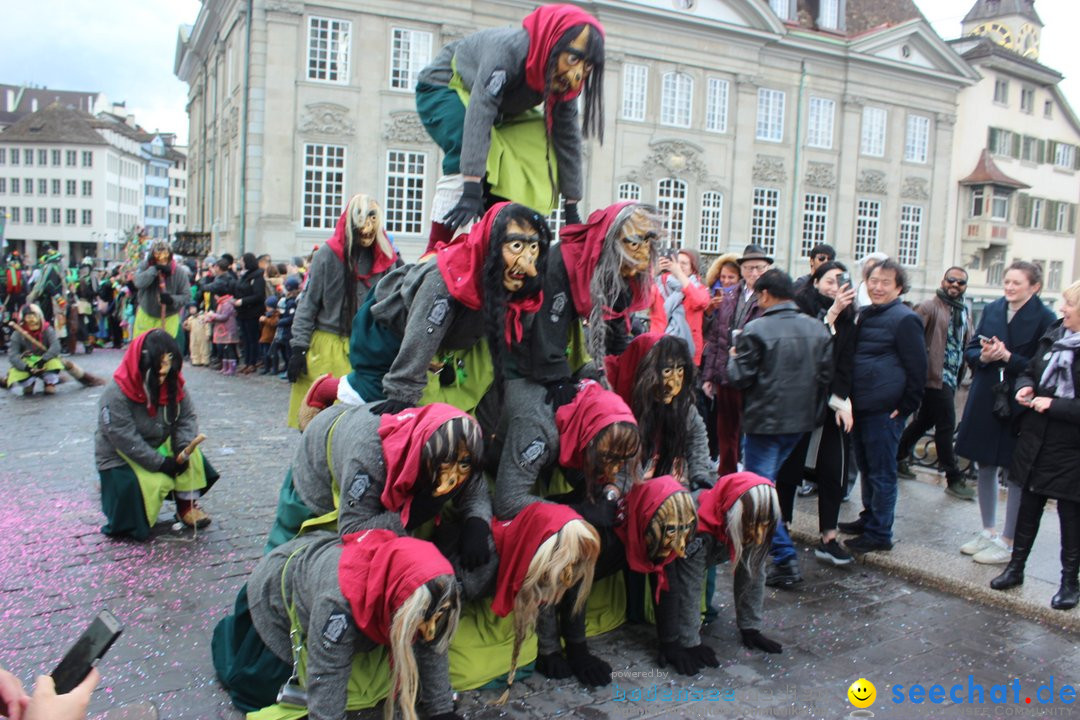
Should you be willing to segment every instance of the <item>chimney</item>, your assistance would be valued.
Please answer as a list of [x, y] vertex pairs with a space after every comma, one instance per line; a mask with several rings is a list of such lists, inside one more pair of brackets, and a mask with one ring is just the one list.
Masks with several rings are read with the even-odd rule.
[[136, 123], [135, 122], [135, 117], [132, 113], [125, 116], [125, 123], [131, 127], [135, 127]]

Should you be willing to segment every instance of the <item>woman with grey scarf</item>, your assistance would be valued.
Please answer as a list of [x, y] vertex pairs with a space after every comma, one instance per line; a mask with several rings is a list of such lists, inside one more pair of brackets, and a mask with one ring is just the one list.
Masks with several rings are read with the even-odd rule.
[[1011, 560], [1004, 572], [990, 582], [993, 589], [1004, 590], [1022, 584], [1025, 565], [1036, 535], [1047, 498], [1056, 500], [1061, 530], [1061, 586], [1050, 602], [1053, 609], [1069, 610], [1080, 602], [1080, 439], [1080, 399], [1076, 396], [1080, 381], [1080, 363], [1076, 363], [1080, 340], [1080, 284], [1079, 280], [1063, 292], [1062, 319], [1051, 326], [1042, 338], [1026, 372], [1017, 379], [1015, 400], [1026, 409], [1021, 418], [1020, 433], [1013, 456], [1011, 478], [1023, 488]]

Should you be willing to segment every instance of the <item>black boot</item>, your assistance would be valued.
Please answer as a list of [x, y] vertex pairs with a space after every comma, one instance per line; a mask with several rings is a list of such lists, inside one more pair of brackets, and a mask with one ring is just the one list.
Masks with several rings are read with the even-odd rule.
[[1045, 499], [1024, 489], [1018, 515], [1016, 532], [1011, 558], [1005, 570], [990, 582], [990, 588], [997, 590], [1005, 590], [1023, 584], [1026, 563], [1038, 531]]
[[1080, 601], [1080, 533], [1080, 511], [1080, 504], [1059, 499], [1058, 508], [1061, 531], [1061, 558], [1062, 568], [1060, 589], [1051, 600], [1051, 608], [1061, 610], [1066, 610], [1077, 606]]

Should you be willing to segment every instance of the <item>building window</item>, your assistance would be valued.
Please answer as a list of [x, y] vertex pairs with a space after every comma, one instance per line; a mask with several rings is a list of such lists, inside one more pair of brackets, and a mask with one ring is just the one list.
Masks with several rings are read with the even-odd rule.
[[751, 233], [750, 242], [760, 245], [766, 253], [771, 255], [775, 252], [778, 228], [779, 202], [779, 190], [768, 188], [753, 188], [753, 195]]
[[351, 25], [349, 21], [317, 17], [309, 17], [307, 79], [336, 83], [348, 83]]
[[77, 163], [77, 152], [74, 150], [66, 150], [65, 153], [65, 165], [68, 167], [75, 167]]
[[38, 178], [38, 194], [44, 196], [48, 194], [48, 180], [43, 178]]
[[758, 91], [758, 102], [756, 126], [756, 139], [764, 141], [779, 142], [783, 140], [785, 92], [761, 87]]
[[914, 266], [919, 263], [922, 231], [923, 208], [919, 206], [906, 204], [901, 206], [901, 217], [899, 231], [897, 258], [901, 264]]
[[61, 166], [61, 152], [58, 148], [51, 151], [51, 162], [52, 166], [57, 167]]
[[723, 200], [723, 196], [720, 192], [710, 191], [702, 195], [700, 228], [699, 235], [700, 240], [699, 248], [702, 252], [713, 253], [721, 252], [721, 243]]
[[781, 20], [789, 20], [789, 10], [790, 12], [789, 0], [769, 0], [769, 4], [771, 8]]
[[1052, 119], [1053, 115], [1053, 102], [1049, 100], [1044, 102], [1044, 117], [1047, 119]]
[[76, 225], [76, 209], [65, 209], [65, 223], [68, 225]]
[[811, 97], [809, 103], [808, 114], [807, 137], [806, 142], [809, 147], [831, 149], [833, 144], [833, 133], [835, 102], [828, 99]]
[[705, 129], [709, 131], [723, 133], [727, 132], [729, 83], [725, 80], [718, 78], [709, 78], [707, 86], [707, 101], [706, 106]]
[[55, 196], [60, 195], [61, 191], [61, 183], [59, 179], [53, 179], [51, 182], [51, 194]]
[[51, 223], [58, 226], [61, 222], [61, 210], [58, 208], [51, 208]]
[[864, 107], [863, 112], [861, 135], [861, 154], [874, 157], [883, 157], [885, 153], [887, 117], [887, 111], [880, 108]]
[[1042, 161], [1039, 150], [1039, 142], [1036, 138], [1028, 136], [1024, 136], [1022, 140], [1022, 148], [1021, 157], [1024, 161], [1029, 162], [1038, 163]]
[[1047, 289], [1051, 291], [1060, 291], [1061, 289], [1064, 265], [1063, 261], [1051, 261], [1049, 264], [1049, 269], [1047, 273]]
[[879, 238], [881, 209], [881, 201], [859, 200], [857, 205], [855, 245], [854, 250], [854, 257], [857, 262], [861, 260], [867, 255], [877, 251]]
[[11, 153], [11, 165], [16, 166], [20, 165], [20, 154], [18, 148], [12, 148]]
[[617, 201], [641, 201], [641, 187], [637, 183], [625, 182], [618, 185], [617, 196]]
[[34, 219], [33, 208], [27, 207], [24, 210], [24, 220], [25, 224], [34, 224]]
[[909, 115], [907, 119], [907, 130], [905, 144], [905, 160], [911, 162], [926, 163], [928, 159], [929, 133], [930, 121], [928, 117], [916, 115]]
[[87, 226], [92, 225], [92, 211], [89, 209], [83, 209], [81, 213], [82, 218], [82, 225]]
[[1059, 202], [1056, 205], [1055, 231], [1060, 232], [1068, 232], [1069, 228], [1069, 215], [1072, 208], [1071, 203]]
[[1033, 228], [1042, 229], [1043, 225], [1043, 200], [1040, 198], [1033, 198], [1031, 201], [1031, 211], [1029, 227]]
[[994, 102], [1000, 104], [1007, 105], [1008, 101], [1008, 90], [1009, 84], [1007, 80], [996, 79], [995, 83], [994, 92]]
[[0, 165], [6, 165], [7, 161], [7, 148], [0, 148]]
[[82, 197], [92, 197], [92, 181], [88, 180], [82, 180]]
[[305, 144], [304, 155], [303, 228], [333, 228], [344, 204], [345, 147], [337, 145]]
[[1023, 88], [1021, 90], [1021, 109], [1023, 112], [1031, 114], [1034, 110], [1035, 96], [1035, 89]]
[[26, 195], [34, 195], [33, 178], [24, 178], [23, 183], [24, 191]]
[[11, 178], [11, 194], [16, 195], [20, 193], [20, 178]]
[[421, 234], [423, 221], [424, 191], [426, 172], [426, 153], [394, 150], [390, 150], [388, 154], [386, 184], [386, 223], [388, 231], [405, 234]]
[[21, 212], [19, 207], [11, 207], [11, 223], [20, 223], [20, 216]]
[[83, 168], [92, 168], [93, 164], [93, 151], [83, 151], [82, 154], [82, 164], [81, 162]]
[[989, 128], [988, 146], [992, 154], [1013, 157], [1020, 157], [1022, 148], [1019, 136], [1011, 131], [995, 128]]
[[1054, 164], [1057, 167], [1070, 170], [1074, 169], [1075, 157], [1075, 153], [1076, 149], [1074, 145], [1063, 143], [1055, 143]]
[[678, 127], [690, 127], [692, 107], [693, 79], [688, 74], [676, 72], [670, 72], [663, 75], [662, 84], [662, 95], [660, 124]]
[[76, 196], [76, 181], [70, 179], [65, 181], [65, 188], [67, 196]]
[[7, 178], [0, 178], [0, 194], [6, 194], [7, 190]]
[[669, 234], [670, 241], [676, 246], [681, 246], [684, 238], [687, 189], [685, 181], [673, 178], [665, 178], [658, 181], [657, 200], [657, 205], [661, 213], [667, 216], [666, 228]]
[[647, 103], [647, 91], [648, 69], [647, 65], [633, 64], [625, 64], [623, 71], [623, 92], [621, 117], [626, 120], [641, 121], [645, 119]]
[[48, 214], [48, 210], [45, 208], [38, 208], [38, 223], [42, 225], [47, 224]]
[[37, 162], [39, 166], [47, 166], [49, 158], [49, 153], [47, 149], [39, 149], [38, 151]]
[[390, 88], [411, 91], [415, 88], [418, 73], [429, 64], [431, 57], [432, 34], [429, 32], [398, 28], [394, 28], [392, 34]]
[[1009, 195], [1003, 192], [995, 190], [993, 194], [991, 205], [991, 217], [993, 220], [1004, 221], [1008, 220], [1009, 212]]
[[23, 155], [23, 164], [26, 166], [32, 166], [34, 163], [34, 153], [33, 149], [25, 148]]
[[839, 28], [839, 10], [840, 0], [821, 0], [818, 22], [819, 27], [834, 30]]
[[829, 196], [824, 194], [806, 193], [804, 201], [803, 230], [801, 244], [801, 257], [808, 258], [814, 246], [827, 242], [827, 235]]

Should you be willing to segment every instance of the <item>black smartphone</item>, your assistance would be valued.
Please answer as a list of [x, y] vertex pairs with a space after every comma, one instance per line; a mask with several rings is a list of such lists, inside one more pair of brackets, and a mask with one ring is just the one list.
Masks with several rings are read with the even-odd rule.
[[123, 626], [109, 610], [102, 610], [94, 619], [90, 626], [69, 650], [51, 674], [54, 682], [57, 694], [69, 693], [82, 682], [123, 631]]
[[851, 281], [850, 274], [845, 271], [841, 271], [837, 277], [838, 288], [842, 289], [846, 286], [851, 286]]

